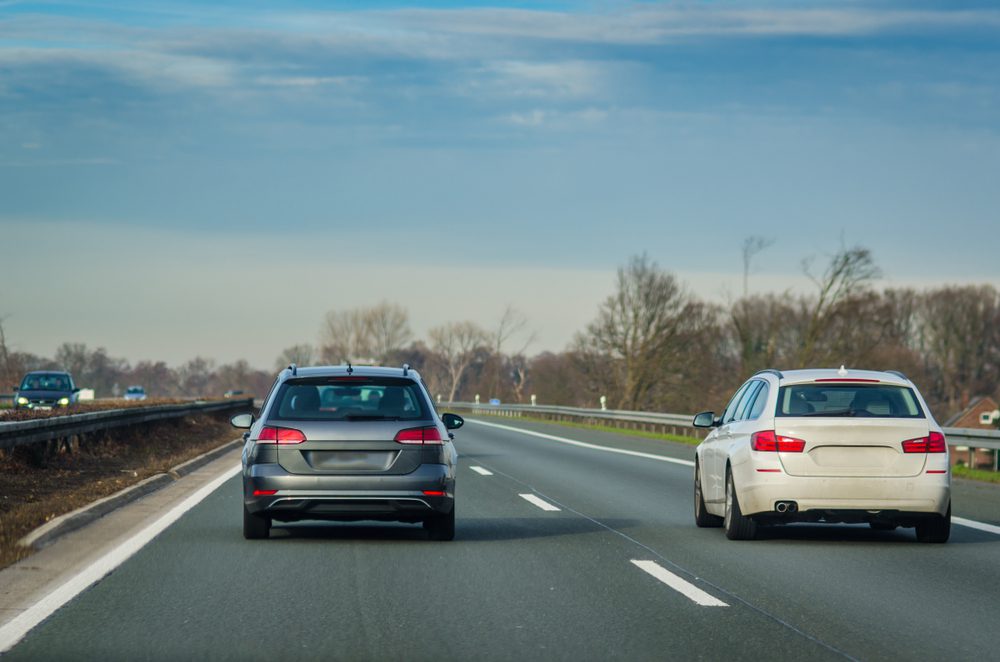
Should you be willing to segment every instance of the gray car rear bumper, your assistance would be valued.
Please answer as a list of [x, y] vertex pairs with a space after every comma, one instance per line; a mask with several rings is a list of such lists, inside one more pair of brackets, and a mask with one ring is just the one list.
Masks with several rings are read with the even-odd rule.
[[[431, 515], [448, 513], [454, 508], [454, 476], [450, 474], [448, 466], [440, 464], [423, 464], [411, 473], [402, 475], [292, 475], [277, 464], [256, 464], [244, 468], [244, 501], [249, 512], [267, 516], [280, 521], [291, 521], [309, 519], [332, 520], [385, 520], [418, 521]], [[278, 490], [275, 494], [254, 496], [254, 491]], [[425, 495], [424, 491], [444, 491], [444, 496]]]

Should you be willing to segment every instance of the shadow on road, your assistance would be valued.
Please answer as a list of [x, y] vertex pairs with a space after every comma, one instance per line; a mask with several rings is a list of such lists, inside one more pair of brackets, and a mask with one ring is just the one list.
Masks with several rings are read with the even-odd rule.
[[[455, 542], [494, 542], [498, 541], [536, 539], [573, 535], [581, 535], [607, 532], [605, 528], [584, 519], [576, 518], [459, 518], [456, 523]], [[419, 524], [382, 523], [374, 522], [361, 524], [357, 523], [315, 522], [287, 524], [275, 522], [271, 531], [271, 539], [275, 541], [311, 540], [400, 541], [427, 540], [427, 534]], [[613, 519], [603, 522], [616, 530], [626, 529], [638, 523], [634, 520]]]
[[[914, 528], [899, 528], [892, 531], [880, 531], [872, 529], [866, 525], [831, 525], [821, 524], [817, 525], [800, 523], [783, 526], [759, 527], [757, 539], [761, 541], [777, 540], [825, 543], [832, 542], [884, 543], [925, 544], [916, 542]], [[983, 542], [999, 543], [1000, 539], [995, 535], [965, 527], [953, 525], [949, 544], [985, 543]], [[941, 545], [928, 544], [928, 547], [941, 547]]]

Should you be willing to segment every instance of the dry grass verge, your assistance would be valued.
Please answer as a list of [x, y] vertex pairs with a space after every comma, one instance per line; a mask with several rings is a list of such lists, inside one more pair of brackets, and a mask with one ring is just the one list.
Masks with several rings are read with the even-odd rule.
[[24, 446], [0, 453], [0, 567], [4, 567], [31, 554], [31, 549], [20, 547], [17, 543], [23, 536], [53, 518], [81, 507], [156, 474], [165, 472], [177, 465], [240, 436], [228, 423], [229, 413], [221, 414], [206, 414], [155, 422], [150, 424], [109, 430], [104, 439], [90, 439], [74, 453], [60, 452], [45, 459], [43, 466], [38, 467]]

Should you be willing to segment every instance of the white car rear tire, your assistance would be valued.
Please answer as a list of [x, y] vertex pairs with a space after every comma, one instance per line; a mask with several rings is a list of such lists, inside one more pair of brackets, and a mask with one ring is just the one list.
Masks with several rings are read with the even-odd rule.
[[726, 502], [724, 525], [727, 538], [731, 540], [752, 540], [756, 538], [758, 530], [758, 523], [747, 517], [743, 516], [730, 469], [727, 466], [726, 481]]

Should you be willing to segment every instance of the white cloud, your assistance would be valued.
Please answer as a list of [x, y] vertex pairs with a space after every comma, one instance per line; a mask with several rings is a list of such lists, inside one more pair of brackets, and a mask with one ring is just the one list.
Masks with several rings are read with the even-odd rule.
[[922, 11], [834, 6], [830, 8], [722, 9], [715, 5], [694, 5], [682, 8], [644, 5], [617, 12], [560, 12], [517, 9], [409, 9], [354, 13], [348, 24], [342, 15], [326, 13], [310, 18], [299, 16], [296, 25], [318, 24], [327, 29], [342, 29], [349, 24], [351, 30], [394, 37], [420, 35], [459, 35], [545, 41], [571, 41], [608, 44], [656, 44], [674, 38], [698, 36], [777, 35], [797, 35], [810, 36], [865, 34], [897, 30], [1000, 27], [1000, 10]]
[[586, 108], [581, 110], [571, 111], [536, 109], [525, 112], [519, 112], [511, 113], [500, 118], [502, 122], [516, 126], [525, 127], [543, 127], [567, 130], [591, 127], [608, 119], [610, 115], [609, 111], [597, 108]]
[[91, 66], [115, 71], [134, 80], [145, 83], [181, 85], [210, 88], [229, 85], [233, 82], [236, 65], [222, 60], [188, 55], [139, 50], [105, 50], [60, 48], [19, 48], [0, 48], [0, 64], [11, 66], [40, 65], [60, 65]]
[[556, 98], [578, 98], [591, 96], [599, 92], [603, 86], [606, 66], [599, 62], [577, 61], [547, 62], [503, 61], [489, 65], [487, 71], [495, 77], [492, 85], [497, 90], [513, 96]]
[[355, 85], [366, 81], [366, 77], [354, 76], [273, 76], [262, 76], [255, 79], [256, 83], [267, 86], [311, 88], [330, 86], [341, 86]]
[[92, 157], [88, 158], [75, 158], [4, 160], [0, 160], [0, 168], [36, 168], [70, 166], [103, 166], [116, 165], [120, 163], [118, 160], [105, 157]]

